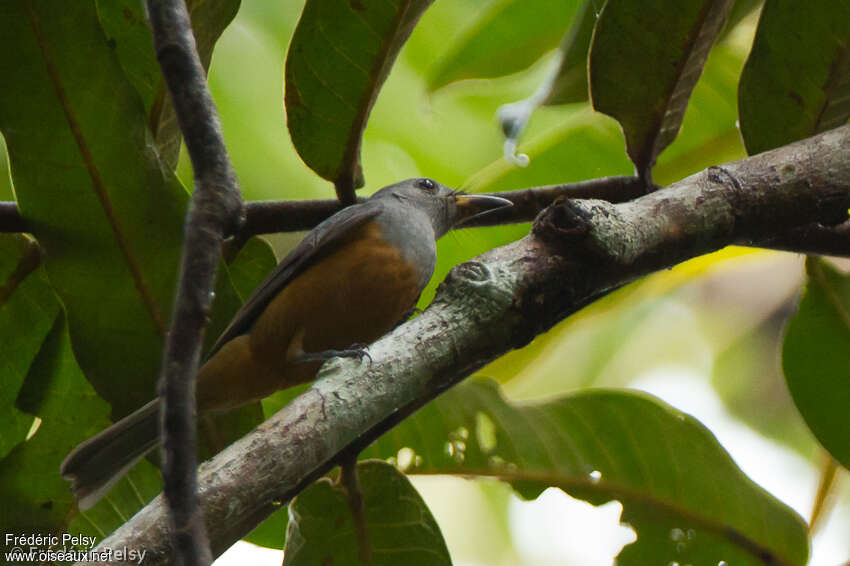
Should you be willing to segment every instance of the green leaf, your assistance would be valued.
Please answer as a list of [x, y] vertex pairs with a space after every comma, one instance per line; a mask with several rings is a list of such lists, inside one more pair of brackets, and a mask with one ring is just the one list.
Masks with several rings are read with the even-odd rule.
[[[58, 474], [59, 465], [69, 450], [97, 429], [92, 429], [92, 416], [96, 414], [100, 423], [107, 423], [108, 406], [94, 394], [76, 363], [72, 350], [64, 317], [58, 316], [33, 363], [17, 400], [17, 408], [40, 419], [40, 425], [26, 441], [17, 445], [0, 463], [0, 497], [4, 503], [0, 511], [0, 527], [6, 532], [31, 533], [61, 531], [68, 523], [69, 514], [73, 507], [73, 498], [68, 485]], [[51, 303], [46, 301], [32, 307], [34, 311]]]
[[544, 102], [545, 105], [557, 105], [584, 101], [588, 99], [588, 56], [592, 35], [597, 19], [597, 8], [598, 0], [585, 0], [575, 17], [560, 47], [562, 57], [556, 74]]
[[[0, 127], [5, 133], [19, 208], [45, 251], [45, 267], [52, 286], [64, 303], [77, 362], [100, 395], [112, 403], [115, 415], [124, 415], [151, 399], [159, 370], [163, 337], [167, 329], [180, 253], [187, 194], [175, 177], [157, 158], [140, 96], [127, 80], [107, 38], [103, 34], [92, 2], [76, 2], [58, 11], [48, 1], [25, 3], [4, 3], [0, 9], [0, 71], [10, 81], [0, 94]], [[211, 332], [224, 326], [240, 303], [226, 276], [219, 278]]]
[[44, 276], [43, 270], [38, 269], [40, 258], [37, 244], [28, 237], [17, 234], [2, 234], [0, 238], [0, 350], [3, 354], [0, 364], [0, 458], [5, 457], [14, 446], [24, 440], [33, 421], [33, 416], [20, 411], [16, 406], [16, 398], [33, 361], [52, 327], [60, 307]]
[[[375, 566], [405, 564], [410, 566], [452, 564], [439, 528], [425, 503], [407, 478], [392, 466], [382, 462], [370, 461], [358, 463], [358, 472], [363, 496], [369, 541], [372, 549]], [[358, 544], [345, 489], [327, 479], [321, 479], [298, 495], [290, 504], [290, 519], [284, 562], [285, 566], [328, 564], [360, 564], [358, 557]]]
[[850, 276], [839, 272], [821, 259], [810, 257], [807, 261], [808, 282], [797, 313], [789, 322], [782, 354], [783, 367], [787, 384], [795, 404], [814, 435], [838, 462], [850, 470], [850, 428], [847, 417], [850, 404], [850, 364], [847, 357], [850, 350]]
[[721, 37], [724, 36], [733, 29], [743, 20], [762, 6], [765, 0], [735, 0], [734, 5], [731, 10], [728, 17], [725, 28], [721, 34]]
[[[64, 305], [76, 360], [97, 393], [112, 404], [114, 417], [121, 417], [151, 399], [159, 372], [161, 351], [171, 309], [188, 196], [170, 169], [159, 161], [140, 95], [126, 78], [108, 38], [102, 33], [93, 2], [76, 2], [57, 10], [51, 1], [0, 4], [0, 71], [10, 82], [0, 94], [0, 126], [6, 138], [18, 204], [45, 252], [44, 266], [52, 286]], [[201, 426], [202, 437], [216, 450], [243, 434], [261, 420], [261, 407], [255, 404]], [[241, 303], [226, 273], [218, 278], [210, 332], [221, 330]], [[108, 424], [95, 410], [89, 414], [80, 409], [79, 417], [91, 419], [90, 435]], [[64, 395], [86, 395], [90, 388], [81, 385]], [[62, 485], [57, 466], [50, 471]]]
[[54, 2], [3, 3], [0, 10], [0, 72], [8, 81], [0, 96], [0, 126], [6, 138], [18, 204], [45, 253], [45, 267], [51, 284], [64, 303], [77, 362], [102, 396], [113, 402], [117, 414], [125, 414], [150, 399], [158, 370], [162, 341], [168, 321], [182, 238], [182, 221], [188, 196], [175, 178], [164, 170], [154, 150], [141, 101], [125, 76], [98, 24], [93, 2], [73, 2], [57, 10]]
[[806, 526], [800, 517], [747, 478], [713, 436], [701, 423], [644, 393], [610, 390], [587, 390], [544, 403], [512, 404], [505, 401], [491, 382], [474, 382], [456, 387], [381, 438], [362, 457], [392, 458], [408, 473], [493, 477], [508, 481], [524, 497], [535, 497], [550, 485], [597, 505], [615, 499], [623, 503], [623, 520], [636, 529], [637, 541], [624, 549], [617, 562], [622, 565], [668, 564], [672, 562], [699, 564], [759, 564], [772, 563], [805, 565], [808, 553]]
[[[182, 136], [153, 48], [152, 38], [143, 4], [140, 0], [97, 0], [97, 10], [101, 25], [128, 79], [142, 98], [161, 159], [171, 171], [176, 167]], [[215, 43], [239, 10], [240, 0], [189, 0], [188, 5], [198, 52], [203, 68], [208, 71]]]
[[738, 97], [740, 110], [740, 128], [748, 153], [754, 154], [787, 144], [846, 123], [850, 117], [850, 2], [843, 0], [831, 2], [798, 3], [767, 0], [763, 8], [751, 53], [741, 77]]
[[[532, 186], [567, 182], [610, 175], [629, 174], [632, 169], [622, 147], [622, 136], [613, 120], [587, 109], [576, 110], [572, 107], [540, 108], [539, 113], [556, 125], [536, 135], [530, 135], [520, 149], [531, 157], [529, 167], [519, 169], [501, 158], [471, 176], [463, 188], [475, 192], [516, 189]], [[737, 109], [733, 98], [740, 70], [746, 57], [744, 49], [734, 45], [722, 44], [712, 51], [701, 79], [695, 88], [686, 114], [682, 133], [664, 154], [660, 156], [654, 175], [660, 183], [673, 182], [713, 164], [741, 158], [744, 152], [736, 126]]]
[[364, 184], [360, 155], [363, 131], [374, 102], [401, 48], [421, 16], [433, 0], [308, 0], [292, 39], [285, 66], [285, 101], [287, 123], [294, 146], [305, 163], [322, 177], [335, 183], [339, 191], [353, 190]]
[[269, 274], [278, 264], [270, 245], [260, 237], [254, 237], [249, 239], [239, 251], [236, 258], [226, 268], [235, 291], [238, 295], [240, 304], [245, 301], [254, 290]]
[[473, 78], [489, 78], [507, 75], [527, 68], [547, 52], [555, 48], [573, 19], [580, 0], [499, 0], [482, 13], [476, 22], [467, 28], [462, 37], [454, 41], [449, 52], [440, 59], [427, 78], [429, 91], [434, 91], [455, 81]]
[[589, 66], [591, 98], [595, 109], [618, 119], [624, 131], [628, 154], [642, 177], [650, 180], [651, 169], [660, 153], [675, 139], [681, 125], [691, 93], [699, 78], [711, 48], [722, 28], [733, 0], [702, 0], [682, 3], [674, 0], [659, 0], [638, 3], [621, 0], [610, 0], [604, 7], [597, 23], [591, 48]]

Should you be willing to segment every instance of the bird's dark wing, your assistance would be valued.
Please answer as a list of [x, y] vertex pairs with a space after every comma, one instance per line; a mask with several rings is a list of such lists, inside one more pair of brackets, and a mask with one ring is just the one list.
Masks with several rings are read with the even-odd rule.
[[245, 302], [207, 354], [206, 359], [211, 357], [227, 342], [238, 336], [248, 332], [265, 308], [286, 285], [316, 261], [348, 241], [348, 236], [356, 229], [373, 219], [380, 211], [379, 203], [367, 201], [344, 209], [321, 223], [309, 233], [277, 266], [273, 272], [259, 285]]

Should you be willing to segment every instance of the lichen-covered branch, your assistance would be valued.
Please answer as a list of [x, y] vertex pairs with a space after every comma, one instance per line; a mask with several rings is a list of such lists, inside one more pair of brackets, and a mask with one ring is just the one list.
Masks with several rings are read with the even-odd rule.
[[[319, 380], [287, 407], [201, 467], [199, 493], [216, 555], [221, 552], [327, 470], [343, 455], [368, 444], [417, 409], [498, 356], [528, 343], [532, 338], [600, 296], [636, 278], [730, 244], [758, 244], [810, 223], [836, 224], [846, 219], [850, 196], [850, 125], [801, 142], [721, 167], [713, 167], [662, 190], [623, 204], [580, 200], [555, 203], [539, 216], [530, 235], [454, 268], [425, 312], [369, 347], [372, 362], [334, 359], [322, 369]], [[100, 545], [148, 549], [145, 564], [168, 564], [172, 553], [163, 502], [160, 496]]]

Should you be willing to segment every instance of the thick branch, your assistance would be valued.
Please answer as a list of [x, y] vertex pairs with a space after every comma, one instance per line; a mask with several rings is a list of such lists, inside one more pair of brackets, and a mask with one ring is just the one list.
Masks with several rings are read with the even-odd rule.
[[178, 562], [187, 566], [210, 564], [212, 557], [197, 494], [195, 407], [194, 380], [199, 364], [203, 330], [209, 317], [218, 259], [224, 234], [235, 232], [242, 219], [243, 205], [235, 174], [228, 158], [217, 113], [198, 54], [186, 6], [183, 0], [147, 0], [147, 7], [157, 56], [193, 166], [196, 188], [192, 197], [185, 224], [185, 238], [178, 287], [172, 317], [172, 325], [165, 348], [159, 388], [162, 399], [163, 467], [164, 492], [170, 506], [171, 530], [166, 537], [175, 545]]
[[[631, 202], [615, 205], [602, 201], [563, 201], [543, 212], [529, 236], [456, 267], [440, 287], [434, 301], [425, 312], [369, 347], [372, 363], [335, 359], [325, 365], [317, 382], [283, 410], [201, 467], [200, 495], [214, 543], [214, 552], [219, 554], [336, 463], [343, 454], [365, 446], [417, 409], [495, 358], [520, 346], [598, 297], [638, 277], [730, 244], [758, 244], [809, 222], [835, 222], [846, 215], [850, 200], [850, 125], [802, 142], [721, 167], [714, 167]], [[160, 496], [100, 545], [148, 549], [146, 564], [166, 564], [172, 555]]]

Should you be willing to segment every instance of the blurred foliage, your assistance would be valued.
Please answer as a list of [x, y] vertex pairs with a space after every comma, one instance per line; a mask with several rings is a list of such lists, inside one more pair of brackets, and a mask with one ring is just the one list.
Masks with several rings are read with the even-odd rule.
[[[850, 443], [848, 439], [848, 408], [850, 404], [850, 366], [847, 362], [847, 354], [850, 350], [850, 276], [837, 270], [824, 261], [816, 258], [808, 258], [806, 265], [808, 278], [805, 291], [797, 312], [788, 325], [782, 356], [787, 384], [795, 403], [809, 427], [830, 455], [846, 468], [850, 470]], [[810, 363], [813, 358], [818, 363]]]
[[761, 564], [763, 559], [751, 550], [756, 547], [779, 563], [805, 564], [809, 553], [804, 520], [745, 478], [709, 431], [692, 418], [649, 396], [632, 392], [608, 390], [584, 391], [538, 404], [507, 404], [491, 381], [475, 381], [456, 387], [384, 436], [363, 453], [363, 457], [388, 458], [406, 473], [494, 477], [510, 482], [523, 497], [534, 498], [550, 485], [598, 505], [615, 498], [623, 502], [623, 519], [637, 531], [637, 541], [626, 548], [617, 561], [622, 565], [667, 564], [671, 562]]
[[[160, 158], [169, 169], [173, 169], [178, 159], [182, 137], [174, 110], [161, 77], [156, 55], [150, 47], [151, 39], [147, 24], [144, 5], [137, 0], [97, 0], [97, 7], [99, 19], [104, 33], [115, 48], [115, 52], [127, 77], [141, 97], [148, 117], [151, 132], [155, 139]], [[191, 17], [199, 55], [203, 68], [208, 70], [215, 43], [223, 31], [236, 15], [240, 4], [240, 0], [208, 0], [201, 2], [187, 2]]]
[[[357, 468], [366, 514], [366, 528], [375, 566], [395, 566], [401, 561], [410, 566], [429, 566], [450, 565], [451, 561], [439, 527], [424, 502], [406, 476], [393, 466], [380, 461], [368, 461], [358, 464]], [[290, 505], [291, 518], [287, 537], [288, 543], [283, 564], [289, 566], [350, 563], [353, 556], [358, 556], [359, 544], [348, 503], [348, 495], [345, 488], [325, 478], [316, 482], [297, 496]]]
[[456, 81], [472, 78], [489, 78], [501, 76], [523, 70], [535, 62], [545, 53], [555, 48], [573, 19], [573, 15], [580, 4], [580, 0], [498, 0], [476, 12], [471, 22], [427, 74], [428, 88], [433, 91]]
[[360, 153], [361, 139], [373, 104], [400, 50], [421, 16], [433, 0], [400, 0], [366, 7], [344, 0], [308, 0], [293, 36], [286, 61], [285, 80], [285, 102], [288, 128], [298, 153], [307, 165], [322, 177], [335, 183], [341, 199], [364, 184]]
[[[823, 3], [815, 9], [767, 0], [760, 22], [753, 16], [758, 0], [736, 0], [725, 27], [719, 26], [731, 2], [694, 2], [715, 15], [704, 20], [672, 0], [656, 0], [636, 13], [626, 0], [569, 1], [463, 0], [433, 3], [402, 47], [405, 33], [367, 37], [366, 28], [340, 33], [321, 10], [304, 13], [312, 32], [291, 40], [305, 3], [221, 0], [191, 3], [199, 38], [226, 139], [243, 191], [249, 199], [329, 198], [334, 186], [311, 171], [299, 157], [319, 131], [284, 111], [285, 60], [326, 74], [302, 94], [314, 117], [343, 114], [327, 85], [342, 80], [350, 106], [379, 92], [373, 108], [349, 114], [338, 144], [325, 135], [316, 151], [325, 178], [359, 146], [367, 193], [403, 178], [426, 175], [472, 192], [505, 190], [633, 172], [622, 130], [643, 169], [658, 157], [652, 179], [661, 185], [746, 154], [736, 123], [740, 116], [748, 149], [772, 147], [848, 121], [847, 2]], [[818, 453], [813, 434], [846, 466], [843, 374], [847, 348], [840, 347], [842, 312], [830, 298], [843, 284], [827, 266], [810, 287], [788, 334], [784, 354], [788, 382], [804, 422], [784, 388], [775, 355], [799, 285], [799, 263], [785, 256], [731, 247], [647, 277], [596, 302], [525, 347], [483, 369], [513, 399], [536, 399], [533, 405], [502, 399], [492, 384], [458, 387], [382, 439], [365, 454], [389, 459], [407, 472], [508, 476], [516, 491], [531, 497], [552, 484], [596, 504], [616, 497], [640, 538], [619, 557], [625, 563], [758, 563], [722, 530], [727, 528], [794, 564], [804, 564], [807, 544], [799, 518], [746, 478], [702, 425], [653, 398], [623, 391], [578, 391], [591, 387], [622, 387], [663, 367], [687, 368], [708, 377], [736, 417], [811, 459]], [[172, 173], [178, 135], [158, 76], [141, 5], [136, 0], [75, 2], [57, 10], [46, 0], [0, 3], [0, 74], [8, 80], [0, 98], [0, 199], [13, 199], [7, 148], [18, 202], [46, 256], [39, 267], [26, 262], [33, 241], [16, 235], [0, 238], [0, 402], [0, 491], [6, 503], [0, 523], [9, 532], [32, 528], [104, 535], [125, 521], [160, 489], [154, 462], [144, 462], [88, 513], [75, 514], [69, 492], [55, 470], [70, 447], [150, 397], [171, 300], [191, 172], [184, 152]], [[208, 342], [213, 339], [274, 262], [267, 245], [256, 238], [227, 267], [222, 263]], [[504, 161], [496, 110], [506, 103], [530, 98], [557, 72], [561, 43], [567, 89], [530, 114], [521, 149], [531, 160], [525, 169]], [[453, 232], [439, 243], [435, 276], [419, 302], [424, 308], [452, 265], [528, 234], [528, 224]], [[337, 489], [324, 481], [299, 497], [297, 529], [333, 536], [325, 522], [349, 520], [338, 501], [331, 514], [316, 513], [310, 498], [341, 499]], [[327, 46], [342, 45], [375, 65], [395, 63], [358, 85], [351, 84], [345, 57]], [[620, 123], [593, 111], [585, 95], [587, 41], [600, 62], [591, 94], [595, 105], [614, 99]], [[247, 538], [280, 547], [288, 517], [284, 508]], [[234, 437], [261, 418], [259, 404], [215, 426]], [[493, 498], [491, 532], [506, 530], [506, 493]], [[300, 389], [277, 393], [261, 404], [265, 416], [284, 406]], [[382, 24], [402, 5], [423, 11], [428, 1], [383, 3]], [[292, 235], [275, 240], [279, 257], [298, 241]], [[545, 482], [522, 472], [553, 473]], [[422, 518], [430, 512], [419, 500], [414, 507]], [[371, 6], [371, 0], [346, 3], [349, 7]], [[510, 540], [496, 546], [510, 554]]]
[[750, 55], [741, 78], [739, 96], [741, 131], [750, 155], [762, 152], [847, 123], [850, 110], [850, 5], [848, 1], [820, 2], [809, 5], [786, 3], [776, 0], [766, 0]]

